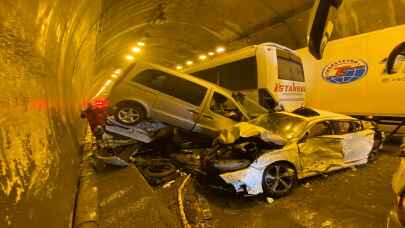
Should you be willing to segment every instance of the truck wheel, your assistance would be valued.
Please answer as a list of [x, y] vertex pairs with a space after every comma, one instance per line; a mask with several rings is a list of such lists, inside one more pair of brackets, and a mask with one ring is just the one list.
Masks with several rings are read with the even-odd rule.
[[122, 124], [129, 125], [133, 125], [138, 123], [142, 121], [146, 118], [146, 113], [145, 109], [141, 105], [134, 103], [124, 103], [117, 105], [117, 109], [115, 111], [114, 116], [117, 121]]
[[288, 163], [279, 162], [270, 165], [265, 169], [263, 174], [262, 181], [263, 193], [272, 197], [276, 198], [287, 195], [289, 193], [290, 193], [297, 179], [297, 175], [295, 169]]

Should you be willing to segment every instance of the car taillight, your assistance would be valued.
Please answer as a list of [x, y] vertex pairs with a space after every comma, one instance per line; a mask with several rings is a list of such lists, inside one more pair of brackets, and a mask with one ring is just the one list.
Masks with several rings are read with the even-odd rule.
[[106, 108], [108, 105], [108, 103], [106, 99], [98, 99], [93, 101], [93, 106], [96, 108]]

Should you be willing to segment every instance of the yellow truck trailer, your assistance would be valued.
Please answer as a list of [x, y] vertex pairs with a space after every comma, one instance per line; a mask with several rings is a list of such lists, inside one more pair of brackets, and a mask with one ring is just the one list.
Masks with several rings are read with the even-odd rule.
[[[372, 118], [378, 123], [385, 125], [397, 125], [390, 128], [392, 133], [398, 133], [404, 123], [405, 115], [405, 50], [397, 50], [401, 45], [405, 47], [405, 24], [372, 32], [331, 41], [327, 44], [321, 60], [313, 57], [307, 48], [296, 50], [303, 62], [306, 81], [306, 94], [305, 101], [307, 106], [338, 112], [362, 118]], [[391, 72], [387, 72], [387, 64], [388, 58], [396, 47], [398, 54], [390, 61], [394, 64]]]

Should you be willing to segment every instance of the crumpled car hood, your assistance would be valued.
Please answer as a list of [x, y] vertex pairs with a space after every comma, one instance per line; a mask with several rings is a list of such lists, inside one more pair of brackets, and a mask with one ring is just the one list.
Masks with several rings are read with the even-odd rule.
[[258, 136], [265, 142], [269, 142], [273, 143], [277, 145], [284, 145], [288, 142], [285, 139], [280, 136], [276, 134], [274, 134], [262, 127], [252, 124], [246, 122], [242, 122], [237, 124], [232, 128], [225, 130], [221, 131], [218, 137], [219, 142], [223, 144], [231, 144], [241, 137], [246, 138], [257, 136]]

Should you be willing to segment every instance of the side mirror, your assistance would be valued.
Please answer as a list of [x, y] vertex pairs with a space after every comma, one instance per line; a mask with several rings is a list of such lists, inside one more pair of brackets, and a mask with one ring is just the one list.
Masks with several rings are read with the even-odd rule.
[[338, 9], [342, 5], [343, 0], [316, 0], [313, 7], [308, 27], [307, 36], [308, 47], [310, 52], [314, 57], [318, 59], [322, 59], [323, 52], [332, 34], [334, 28], [333, 19], [331, 15], [332, 8]]
[[[391, 52], [388, 57], [386, 64], [386, 71], [388, 74], [392, 74], [396, 73], [394, 70], [394, 66], [397, 59], [398, 58], [402, 56], [405, 57], [405, 42], [402, 42], [402, 43], [395, 47]], [[401, 60], [404, 61], [405, 61], [405, 60]]]

